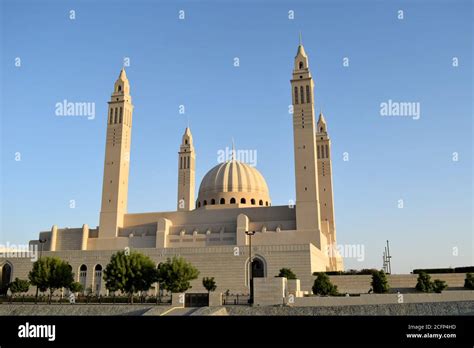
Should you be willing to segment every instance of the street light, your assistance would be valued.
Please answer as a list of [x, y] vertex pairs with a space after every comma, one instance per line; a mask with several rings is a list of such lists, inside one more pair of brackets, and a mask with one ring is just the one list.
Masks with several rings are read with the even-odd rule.
[[253, 290], [253, 267], [251, 250], [251, 243], [252, 237], [255, 233], [255, 231], [245, 231], [245, 233], [248, 237], [249, 235], [249, 269], [250, 267], [249, 274], [249, 281], [250, 291], [249, 304], [253, 304], [254, 295]]
[[[40, 244], [40, 252], [39, 259], [41, 259], [42, 255], [43, 248], [43, 244], [48, 240], [46, 239], [39, 239], [38, 241]], [[35, 301], [37, 304], [38, 294], [39, 289], [37, 285], [36, 290], [36, 297]]]

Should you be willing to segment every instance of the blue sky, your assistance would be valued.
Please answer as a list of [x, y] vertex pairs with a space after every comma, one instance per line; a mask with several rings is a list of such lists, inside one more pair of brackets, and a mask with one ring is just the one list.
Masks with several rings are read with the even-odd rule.
[[[385, 240], [390, 239], [394, 272], [408, 272], [414, 268], [473, 265], [472, 174], [472, 115], [472, 1], [224, 1], [153, 2], [149, 1], [1, 1], [1, 66], [1, 243], [24, 243], [55, 224], [72, 227], [98, 224], [103, 168], [107, 103], [125, 56], [131, 59], [127, 69], [134, 106], [129, 195], [129, 212], [174, 210], [176, 205], [177, 153], [182, 133], [189, 120], [197, 154], [197, 184], [217, 160], [217, 152], [231, 145], [232, 136], [238, 149], [257, 150], [257, 167], [266, 178], [274, 205], [286, 205], [294, 196], [294, 182], [292, 124], [288, 106], [291, 102], [289, 83], [300, 30], [315, 83], [316, 109], [323, 108], [332, 142], [335, 203], [338, 244], [364, 244], [365, 260], [346, 259], [346, 268], [380, 267]], [[421, 119], [380, 116], [380, 103], [390, 100], [421, 103]], [[96, 118], [55, 116], [55, 104], [64, 100], [96, 103]], [[186, 114], [178, 114], [179, 105], [185, 105]], [[185, 10], [185, 20], [178, 19], [179, 10]], [[69, 10], [76, 12], [76, 20], [69, 19]], [[399, 9], [404, 11], [404, 20], [397, 19]], [[349, 67], [342, 66], [344, 56], [349, 58]], [[404, 200], [404, 209], [397, 208], [399, 198]], [[452, 161], [453, 152], [459, 153], [459, 161]], [[21, 67], [15, 67], [15, 58], [21, 58]], [[288, 19], [289, 10], [294, 10], [294, 20]], [[239, 57], [240, 67], [234, 67], [234, 58]], [[458, 58], [459, 66], [453, 67], [453, 56]], [[343, 152], [349, 153], [349, 161], [343, 161]], [[70, 200], [75, 200], [76, 208], [69, 208]], [[16, 152], [21, 153], [21, 161], [15, 161]]]

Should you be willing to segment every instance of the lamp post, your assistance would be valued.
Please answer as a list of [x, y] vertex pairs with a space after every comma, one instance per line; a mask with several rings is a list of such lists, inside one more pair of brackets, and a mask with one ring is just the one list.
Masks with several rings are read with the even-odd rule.
[[250, 289], [249, 304], [253, 304], [254, 297], [253, 280], [253, 266], [251, 250], [252, 250], [251, 243], [252, 237], [255, 233], [255, 231], [245, 231], [245, 235], [249, 236], [249, 285]]
[[[43, 244], [48, 240], [45, 239], [39, 239], [38, 241], [40, 244], [40, 252], [39, 259], [41, 259], [42, 255], [43, 248]], [[35, 301], [37, 304], [38, 294], [39, 289], [37, 285], [36, 290], [36, 297]]]

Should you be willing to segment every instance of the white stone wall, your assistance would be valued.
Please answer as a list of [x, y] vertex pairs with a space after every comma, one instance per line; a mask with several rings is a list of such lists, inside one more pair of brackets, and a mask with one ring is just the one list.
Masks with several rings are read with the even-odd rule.
[[[194, 265], [200, 272], [199, 278], [191, 283], [193, 292], [206, 292], [202, 285], [202, 277], [214, 277], [217, 284], [217, 292], [224, 292], [228, 289], [232, 293], [249, 294], [246, 267], [248, 260], [248, 246], [217, 246], [202, 248], [171, 248], [161, 249], [149, 248], [136, 250], [149, 256], [158, 264], [175, 255], [181, 256]], [[270, 245], [268, 246], [253, 246], [252, 255], [263, 259], [266, 267], [265, 274], [267, 278], [274, 278], [282, 267], [291, 268], [301, 280], [302, 290], [310, 290], [312, 283], [311, 267], [309, 245]], [[115, 250], [109, 250], [97, 251], [93, 250], [81, 251], [76, 249], [71, 251], [43, 252], [43, 256], [57, 256], [69, 262], [78, 281], [80, 265], [85, 264], [88, 270], [86, 281], [86, 287], [92, 286], [95, 265], [100, 264], [104, 270]], [[22, 279], [27, 279], [28, 272], [32, 269], [32, 261], [25, 259], [9, 259], [13, 266], [13, 278], [18, 277]], [[102, 280], [102, 290], [105, 294], [104, 282]], [[1, 264], [4, 259], [0, 259]]]

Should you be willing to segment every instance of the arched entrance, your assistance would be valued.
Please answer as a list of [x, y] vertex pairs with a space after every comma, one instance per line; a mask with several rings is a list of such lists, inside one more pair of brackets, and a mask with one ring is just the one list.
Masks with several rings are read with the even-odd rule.
[[7, 262], [0, 266], [0, 295], [4, 295], [7, 293], [8, 289], [8, 285], [10, 284], [12, 275], [12, 268], [11, 264]]
[[[259, 278], [266, 277], [267, 275], [267, 270], [266, 263], [265, 259], [261, 256], [260, 255], [256, 255], [252, 257], [252, 278]], [[249, 261], [247, 258], [246, 267], [246, 278], [245, 280], [246, 286], [250, 287], [250, 268]]]
[[258, 278], [265, 277], [265, 268], [263, 260], [257, 257], [252, 260], [252, 272], [253, 278]]

